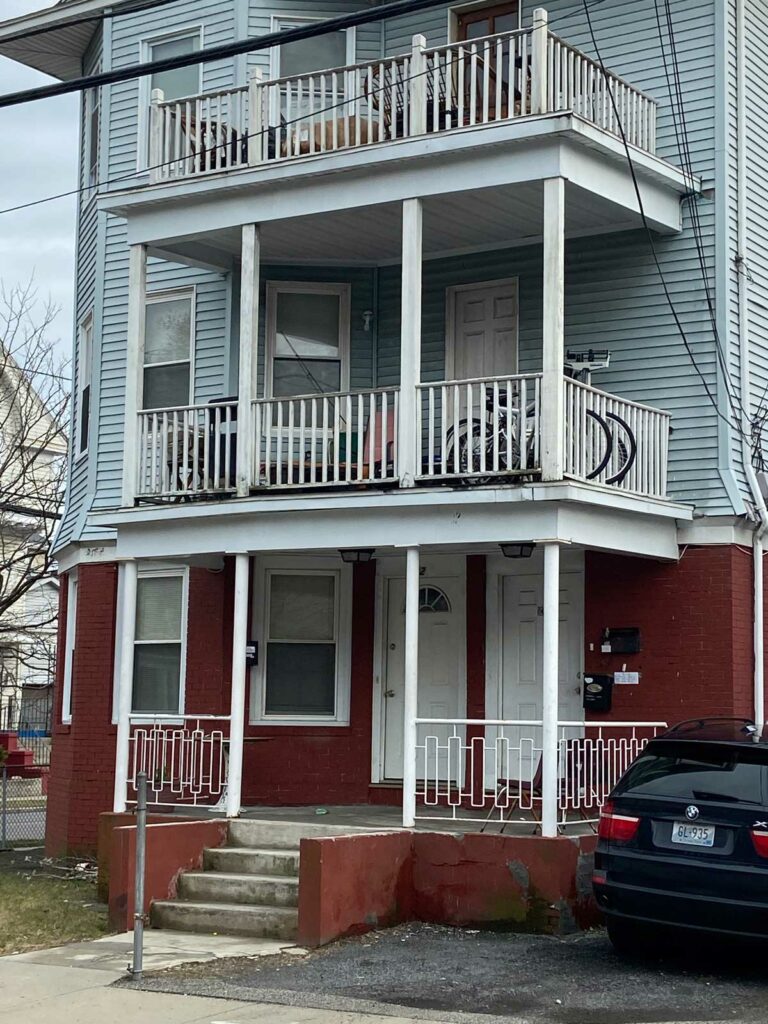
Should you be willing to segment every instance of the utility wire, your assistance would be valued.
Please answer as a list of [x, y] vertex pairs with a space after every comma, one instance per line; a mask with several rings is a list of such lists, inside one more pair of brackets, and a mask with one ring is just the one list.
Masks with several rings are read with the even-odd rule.
[[[114, 178], [109, 178], [87, 185], [0, 210], [0, 216], [20, 211], [62, 199], [72, 197], [126, 181], [134, 181], [137, 176], [136, 170]], [[365, 93], [343, 98], [334, 104], [312, 111], [311, 117], [316, 117], [350, 105], [360, 100], [364, 100], [392, 88], [392, 83], [366, 89]], [[265, 127], [256, 132], [240, 135], [238, 139], [240, 144], [257, 139], [274, 132], [277, 140], [288, 127], [308, 121], [307, 115], [303, 114], [289, 120], [282, 120], [280, 125]], [[162, 169], [190, 159], [190, 157], [178, 157], [142, 168], [143, 173]], [[229, 149], [232, 143], [229, 139], [222, 143], [202, 149], [199, 154], [191, 154], [196, 158], [201, 158], [219, 151]], [[432, 74], [434, 69], [429, 68], [415, 74], [403, 75], [395, 84], [404, 86], [420, 77]], [[329, 149], [323, 152], [330, 152], [335, 150]]]
[[0, 96], [0, 109], [32, 101], [66, 94], [143, 77], [147, 75], [226, 59], [233, 56], [304, 40], [370, 23], [375, 23], [441, 5], [445, 0], [394, 0], [374, 9], [368, 9], [267, 34], [159, 60], [82, 77], [68, 82], [62, 82]]
[[[118, 9], [97, 12], [87, 15], [74, 16], [57, 22], [53, 25], [42, 26], [37, 28], [24, 30], [12, 35], [2, 37], [0, 41], [4, 44], [18, 42], [33, 38], [66, 28], [97, 22], [101, 22], [170, 5], [178, 0], [135, 0], [135, 3], [126, 3]], [[38, 52], [56, 52], [54, 51], [34, 51]]]
[[[669, 41], [673, 70], [670, 74], [659, 6], [660, 0], [654, 0], [660, 49], [672, 112], [672, 117], [679, 156], [685, 172], [693, 184], [694, 178], [692, 150], [689, 137], [682, 82], [672, 13], [669, 0], [663, 0], [667, 35]], [[733, 413], [740, 425], [739, 432], [743, 434], [743, 424], [749, 422], [749, 416], [745, 410], [740, 396], [735, 391], [720, 335], [713, 292], [710, 280], [697, 195], [692, 191], [688, 198], [693, 233], [716, 349], [717, 358], [722, 372], [726, 395]]]
[[[635, 166], [619, 110], [611, 84], [609, 74], [603, 59], [592, 21], [588, 0], [581, 0], [594, 49], [611, 103], [624, 147], [637, 200], [641, 217], [648, 239], [653, 259], [666, 299], [684, 346], [694, 368], [701, 381], [706, 394], [718, 417], [732, 427], [731, 419], [720, 410], [716, 397], [712, 392], [709, 384], [694, 355], [679, 314], [675, 305], [663, 271], [651, 228], [647, 218]], [[740, 426], [737, 422], [737, 430], [742, 431]]]

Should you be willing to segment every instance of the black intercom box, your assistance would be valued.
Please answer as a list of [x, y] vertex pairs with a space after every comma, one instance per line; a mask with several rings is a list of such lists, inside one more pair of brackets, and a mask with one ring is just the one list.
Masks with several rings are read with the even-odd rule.
[[641, 652], [641, 640], [640, 629], [636, 627], [613, 627], [604, 629], [601, 643], [602, 653], [623, 654], [632, 654]]
[[584, 675], [583, 704], [585, 710], [596, 712], [606, 712], [611, 710], [612, 704], [612, 696], [614, 681], [612, 675]]

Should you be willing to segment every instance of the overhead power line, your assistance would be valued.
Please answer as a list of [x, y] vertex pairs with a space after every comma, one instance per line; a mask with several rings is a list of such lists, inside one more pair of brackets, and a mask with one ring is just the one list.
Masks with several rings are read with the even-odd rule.
[[74, 27], [95, 22], [101, 22], [169, 5], [178, 0], [134, 0], [134, 3], [126, 3], [118, 9], [110, 9], [85, 15], [74, 16], [59, 21], [54, 24], [31, 29], [27, 29], [11, 35], [3, 37], [2, 42], [9, 43], [22, 41], [51, 33], [60, 29]]
[[160, 60], [143, 63], [125, 68], [82, 77], [68, 82], [62, 82], [0, 96], [0, 109], [97, 87], [130, 80], [148, 75], [226, 59], [233, 56], [304, 40], [370, 23], [374, 23], [441, 5], [445, 0], [395, 0], [376, 8], [364, 10], [243, 40]]
[[[653, 260], [661, 283], [665, 298], [686, 351], [694, 368], [702, 383], [704, 390], [718, 417], [730, 426], [734, 425], [730, 417], [723, 413], [706, 377], [696, 358], [670, 291], [646, 213], [634, 162], [619, 109], [597, 39], [590, 12], [589, 0], [582, 0], [582, 4], [595, 53], [621, 136], [643, 225], [647, 236]], [[743, 433], [737, 416], [735, 425], [738, 432]]]

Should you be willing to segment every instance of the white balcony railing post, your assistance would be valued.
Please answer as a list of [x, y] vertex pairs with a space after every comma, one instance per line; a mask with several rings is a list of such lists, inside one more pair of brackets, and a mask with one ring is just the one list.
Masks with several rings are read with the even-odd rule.
[[164, 92], [160, 89], [154, 89], [151, 94], [148, 163], [150, 180], [153, 184], [167, 176], [168, 168], [163, 165], [163, 145], [164, 135], [163, 112]]
[[549, 43], [548, 20], [548, 12], [544, 9], [538, 8], [533, 11], [533, 29], [531, 43], [531, 114], [543, 114], [547, 112], [548, 106], [548, 49]]
[[421, 428], [418, 387], [421, 373], [422, 266], [423, 228], [423, 211], [421, 198], [408, 199], [403, 203], [401, 351], [401, 388], [399, 414], [399, 459], [401, 487], [413, 487], [420, 472], [418, 434]]
[[130, 560], [122, 564], [119, 570], [122, 577], [122, 604], [117, 629], [120, 639], [120, 654], [118, 692], [118, 715], [113, 809], [117, 814], [126, 811], [130, 750], [130, 717], [132, 709], [137, 588], [138, 574], [136, 561]]
[[237, 461], [237, 493], [239, 497], [248, 496], [253, 476], [254, 459], [253, 454], [254, 431], [251, 419], [252, 402], [256, 393], [260, 271], [260, 231], [258, 225], [250, 224], [242, 227], [241, 254], [240, 338], [239, 343]]
[[426, 38], [420, 34], [416, 34], [412, 40], [412, 49], [409, 75], [410, 135], [415, 136], [425, 134], [427, 130], [427, 75]]
[[249, 79], [249, 97], [248, 108], [249, 112], [248, 125], [248, 162], [251, 167], [262, 163], [265, 150], [265, 142], [263, 136], [263, 132], [268, 129], [264, 119], [264, 102], [265, 90], [263, 82], [263, 73], [261, 68], [256, 68], [251, 71]]
[[124, 413], [124, 457], [122, 491], [122, 503], [124, 507], [133, 506], [137, 491], [139, 456], [138, 433], [138, 411], [142, 405], [146, 310], [147, 268], [147, 249], [145, 245], [135, 244], [130, 247], [129, 260], [128, 303]]
[[541, 453], [542, 481], [560, 481], [564, 472], [565, 422], [565, 384], [563, 372], [564, 352], [565, 199], [565, 179], [560, 177], [544, 180], [543, 304], [543, 337], [541, 415]]

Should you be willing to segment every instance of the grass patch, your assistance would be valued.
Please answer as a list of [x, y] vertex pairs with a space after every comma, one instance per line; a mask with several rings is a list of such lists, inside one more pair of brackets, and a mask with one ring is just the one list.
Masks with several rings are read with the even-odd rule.
[[38, 875], [0, 873], [0, 955], [56, 946], [69, 942], [96, 938], [107, 933], [107, 908], [98, 902], [95, 883], [81, 880], [56, 879]]

